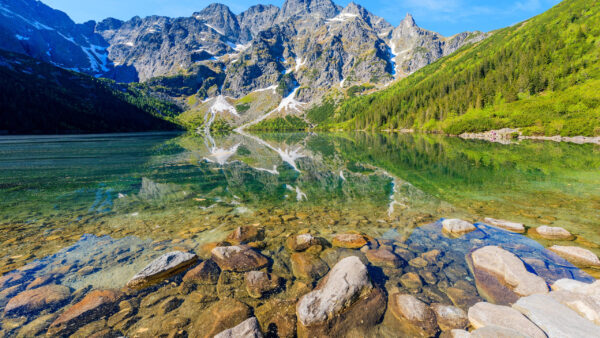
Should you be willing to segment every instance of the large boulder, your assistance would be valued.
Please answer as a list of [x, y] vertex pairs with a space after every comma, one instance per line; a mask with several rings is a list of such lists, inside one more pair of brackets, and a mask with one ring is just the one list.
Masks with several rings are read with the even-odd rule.
[[478, 329], [489, 326], [495, 326], [510, 329], [522, 333], [531, 338], [544, 338], [547, 336], [541, 330], [518, 311], [510, 307], [492, 304], [485, 302], [480, 302], [471, 307], [468, 312], [468, 317], [470, 324], [473, 328]]
[[340, 336], [353, 329], [367, 329], [379, 321], [385, 311], [386, 303], [384, 293], [379, 289], [374, 287], [370, 280], [367, 268], [358, 257], [351, 256], [343, 259], [336, 264], [326, 277], [319, 284], [315, 290], [303, 296], [299, 301], [296, 308], [296, 312], [298, 320], [298, 336], [303, 337], [326, 336]]
[[132, 289], [142, 289], [162, 281], [165, 279], [183, 271], [198, 261], [195, 254], [179, 251], [175, 251], [163, 255], [153, 261], [142, 270], [132, 277], [126, 286]]
[[545, 239], [556, 240], [571, 240], [575, 238], [570, 232], [565, 229], [560, 227], [541, 226], [533, 229], [530, 229], [529, 234], [541, 237]]
[[263, 336], [258, 323], [256, 317], [251, 317], [238, 325], [234, 328], [228, 329], [214, 336], [214, 338], [262, 338]]
[[120, 300], [124, 294], [120, 291], [108, 290], [95, 290], [86, 295], [81, 301], [70, 307], [57, 318], [52, 324], [49, 331], [50, 335], [66, 335], [74, 332], [79, 328], [90, 322], [112, 313], [118, 309], [118, 305]]
[[190, 270], [184, 275], [183, 280], [185, 282], [198, 284], [205, 285], [212, 285], [217, 283], [221, 271], [218, 265], [211, 259], [210, 259], [203, 262], [196, 267]]
[[474, 276], [477, 288], [481, 296], [488, 301], [495, 304], [508, 305], [514, 303], [521, 297], [528, 296], [534, 294], [543, 294], [548, 292], [548, 287], [544, 279], [528, 271], [522, 261], [515, 255], [497, 246], [487, 246], [474, 251], [467, 255], [467, 261]]
[[549, 250], [552, 251], [563, 258], [575, 265], [583, 267], [600, 267], [600, 260], [597, 255], [589, 250], [583, 248], [572, 246], [561, 246], [555, 245], [549, 248]]
[[457, 219], [446, 219], [442, 221], [442, 231], [448, 235], [455, 237], [461, 236], [472, 231], [476, 230], [476, 227], [471, 223], [463, 220]]
[[571, 279], [561, 279], [554, 282], [551, 287], [553, 291], [568, 291], [576, 293], [580, 293], [585, 295], [600, 296], [600, 280], [595, 281], [595, 282], [590, 284]]
[[519, 299], [512, 307], [522, 313], [550, 337], [599, 337], [600, 327], [595, 325], [590, 321], [580, 316], [574, 311], [557, 301], [552, 297], [548, 295], [537, 294]]
[[222, 270], [240, 272], [244, 272], [259, 269], [268, 265], [269, 262], [267, 258], [246, 245], [218, 247], [211, 250], [212, 258]]
[[21, 315], [27, 315], [39, 312], [47, 309], [51, 310], [56, 308], [65, 303], [71, 297], [71, 292], [68, 287], [60, 285], [52, 284], [33, 289], [27, 290], [18, 294], [9, 300], [4, 310], [6, 316]]
[[596, 294], [590, 295], [582, 293], [567, 291], [554, 291], [549, 294], [552, 298], [574, 311], [584, 318], [589, 320], [600, 326], [600, 295]]
[[414, 295], [396, 293], [389, 296], [388, 305], [388, 315], [386, 315], [386, 322], [389, 326], [394, 328], [407, 335], [418, 337], [429, 337], [433, 336], [439, 331], [435, 314], [428, 305], [419, 300]]
[[517, 233], [523, 233], [525, 232], [525, 228], [523, 224], [521, 223], [517, 223], [504, 220], [489, 218], [485, 218], [484, 221], [489, 225], [503, 229], [509, 231]]

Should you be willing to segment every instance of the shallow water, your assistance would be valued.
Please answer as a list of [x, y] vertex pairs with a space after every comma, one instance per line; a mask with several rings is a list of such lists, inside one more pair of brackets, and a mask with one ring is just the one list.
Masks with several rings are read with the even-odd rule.
[[[454, 217], [480, 222], [486, 216], [525, 223], [529, 227], [544, 225], [562, 226], [578, 236], [577, 244], [600, 254], [600, 146], [528, 141], [510, 145], [429, 135], [379, 134], [235, 134], [207, 137], [176, 134], [137, 134], [0, 138], [0, 274], [21, 268], [23, 277], [19, 283], [0, 286], [0, 306], [4, 307], [10, 295], [36, 278], [52, 274], [54, 283], [63, 284], [81, 296], [93, 289], [120, 288], [152, 259], [172, 250], [192, 251], [206, 259], [208, 243], [223, 241], [237, 226], [256, 225], [266, 229], [260, 249], [274, 261], [270, 269], [286, 279], [284, 290], [271, 298], [285, 300], [296, 298], [315, 284], [297, 281], [289, 269], [289, 254], [283, 247], [288, 235], [309, 231], [330, 241], [333, 234], [356, 230], [396, 249], [405, 247], [415, 255], [438, 248], [447, 259], [432, 270], [437, 280], [414, 292], [428, 302], [451, 302], [442, 290], [460, 281], [477, 296], [463, 256], [474, 248], [487, 244], [501, 245], [511, 252], [519, 241], [531, 257], [544, 262], [544, 269], [536, 272], [551, 282], [562, 276], [587, 280], [598, 271], [580, 271], [542, 247], [562, 242], [536, 241], [479, 225], [479, 230], [460, 240], [449, 240], [440, 233], [438, 219]], [[178, 291], [172, 283], [133, 297], [180, 297], [184, 302], [164, 317], [172, 320], [188, 317], [194, 292]], [[135, 322], [121, 332], [128, 335], [157, 335], [161, 329], [151, 322], [158, 310], [140, 305]], [[9, 318], [2, 321], [3, 334], [14, 335], [36, 318], [61, 312], [51, 308], [19, 319]], [[412, 267], [374, 272], [374, 276], [387, 291], [403, 287], [398, 278]], [[329, 266], [348, 253], [325, 251], [320, 255]], [[272, 299], [253, 300], [239, 296], [256, 311]], [[369, 334], [388, 335], [385, 323], [371, 330]], [[208, 301], [194, 311], [201, 313], [212, 304]], [[92, 332], [97, 320], [81, 334]], [[177, 330], [190, 330], [185, 324]]]

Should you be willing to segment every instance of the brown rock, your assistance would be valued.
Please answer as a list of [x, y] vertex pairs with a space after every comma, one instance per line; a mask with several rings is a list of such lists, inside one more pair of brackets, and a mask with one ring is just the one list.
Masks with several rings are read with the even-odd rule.
[[9, 286], [13, 285], [22, 281], [24, 277], [23, 273], [13, 272], [0, 277], [0, 289], [3, 289]]
[[295, 253], [291, 255], [292, 271], [295, 277], [300, 279], [313, 280], [319, 279], [329, 272], [329, 268], [325, 262], [318, 257], [314, 255], [307, 253]]
[[366, 250], [365, 255], [371, 264], [381, 267], [398, 268], [402, 266], [402, 259], [390, 251], [386, 249], [381, 248], [376, 250]]
[[211, 259], [210, 259], [203, 262], [194, 268], [190, 270], [184, 275], [183, 280], [184, 282], [200, 284], [207, 285], [213, 285], [217, 283], [219, 276], [221, 271], [218, 265]]
[[348, 233], [344, 234], [339, 234], [334, 237], [332, 242], [332, 246], [352, 249], [359, 249], [367, 244], [367, 240], [364, 236], [357, 233]]
[[32, 289], [48, 284], [54, 280], [53, 276], [51, 275], [45, 275], [36, 278], [30, 283], [28, 285], [26, 289]]
[[17, 334], [17, 338], [25, 338], [30, 337], [39, 336], [43, 335], [51, 324], [56, 318], [57, 314], [51, 314], [47, 315], [44, 315], [37, 318], [32, 321], [21, 328]]
[[243, 272], [259, 269], [268, 265], [269, 262], [267, 258], [249, 247], [244, 245], [239, 246], [219, 247], [214, 248], [211, 253], [213, 261], [217, 263], [221, 269], [230, 271]]
[[174, 251], [165, 254], [159, 257], [146, 266], [146, 267], [131, 278], [131, 280], [127, 283], [127, 287], [133, 289], [142, 289], [163, 281], [163, 280], [179, 273], [196, 263], [197, 259], [197, 255], [188, 252]]
[[492, 304], [490, 303], [480, 302], [471, 307], [468, 311], [468, 318], [471, 326], [477, 329], [489, 326], [496, 326], [514, 330], [526, 334], [526, 336], [533, 338], [545, 338], [546, 336], [543, 331], [530, 321], [522, 314], [518, 311], [510, 307]]
[[255, 309], [255, 314], [265, 335], [269, 337], [273, 337], [292, 338], [296, 336], [296, 326], [297, 320], [295, 312], [295, 301], [287, 300], [274, 299], [260, 306]]
[[458, 307], [466, 311], [472, 306], [481, 301], [481, 300], [475, 293], [471, 293], [459, 288], [454, 287], [450, 287], [445, 291], [448, 297], [456, 307]]
[[87, 295], [79, 302], [70, 307], [57, 318], [52, 324], [50, 330], [52, 335], [62, 335], [72, 333], [80, 327], [92, 321], [116, 311], [120, 300], [124, 295], [121, 291], [107, 290], [96, 290], [91, 292]]
[[245, 274], [245, 282], [247, 291], [250, 296], [257, 299], [261, 298], [266, 294], [272, 292], [276, 290], [280, 287], [282, 279], [280, 277], [260, 271], [252, 271]]
[[440, 250], [435, 249], [430, 251], [429, 251], [422, 254], [421, 257], [426, 260], [429, 264], [436, 264], [441, 254]]
[[189, 337], [203, 337], [210, 338], [223, 331], [238, 325], [247, 319], [250, 318], [251, 314], [250, 308], [246, 305], [234, 299], [227, 298], [229, 299], [224, 299], [214, 304], [200, 315], [191, 325], [189, 332]]
[[418, 274], [411, 272], [405, 274], [400, 278], [400, 282], [405, 288], [414, 290], [419, 289], [422, 287], [422, 282], [420, 277]]
[[243, 244], [251, 242], [260, 241], [264, 239], [264, 229], [258, 227], [252, 226], [244, 226], [236, 228], [232, 233], [227, 236], [227, 241], [235, 245]]
[[410, 265], [417, 268], [423, 268], [430, 264], [424, 258], [418, 257], [409, 261], [409, 265]]
[[5, 315], [9, 316], [18, 315], [26, 315], [30, 313], [34, 313], [48, 308], [53, 309], [65, 302], [69, 299], [71, 293], [69, 288], [61, 285], [57, 285], [53, 284], [44, 286], [34, 289], [27, 290], [13, 297], [8, 303], [5, 308]]
[[434, 336], [438, 331], [437, 321], [434, 313], [427, 305], [411, 295], [395, 293], [389, 296], [388, 305], [388, 312], [394, 316], [387, 316], [386, 320], [391, 326], [396, 328], [408, 336], [423, 337], [429, 337]]
[[286, 242], [286, 246], [291, 250], [301, 252], [299, 251], [304, 251], [314, 245], [319, 245], [320, 243], [319, 239], [315, 237], [308, 233], [305, 234], [293, 235], [287, 238]]
[[449, 331], [455, 329], [465, 329], [469, 324], [468, 320], [467, 313], [461, 309], [453, 306], [438, 304], [433, 304], [431, 307], [436, 316], [437, 322], [439, 326], [442, 331]]

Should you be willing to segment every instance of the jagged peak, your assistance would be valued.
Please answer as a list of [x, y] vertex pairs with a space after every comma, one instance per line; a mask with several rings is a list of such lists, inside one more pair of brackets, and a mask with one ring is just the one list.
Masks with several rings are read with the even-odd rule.
[[231, 13], [231, 12], [230, 8], [226, 5], [221, 3], [211, 3], [201, 11], [200, 12], [200, 13], [205, 12], [213, 12], [218, 11], [223, 12], [227, 12]]
[[331, 0], [286, 0], [281, 9], [280, 16], [280, 21], [296, 15], [313, 14], [319, 14], [326, 18], [330, 18], [336, 16], [341, 11], [341, 7], [337, 5]]
[[400, 24], [405, 26], [412, 27], [417, 26], [412, 14], [408, 13], [407, 13], [405, 17], [401, 22]]

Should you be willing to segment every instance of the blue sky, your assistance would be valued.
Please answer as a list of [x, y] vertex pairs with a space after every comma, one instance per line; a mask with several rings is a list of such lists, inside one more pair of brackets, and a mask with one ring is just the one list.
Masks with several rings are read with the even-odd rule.
[[[541, 13], [560, 2], [560, 0], [495, 0], [489, 1], [473, 0], [354, 0], [375, 14], [383, 17], [393, 25], [397, 25], [407, 12], [411, 12], [419, 26], [448, 35], [469, 30], [489, 31], [511, 25]], [[179, 16], [189, 16], [194, 12], [202, 9], [216, 0], [105, 0], [101, 1], [79, 0], [41, 0], [52, 7], [64, 11], [77, 22], [83, 22], [91, 19], [98, 20], [108, 17], [113, 17], [126, 20], [134, 16], [162, 15], [174, 17]], [[282, 7], [284, 0], [221, 0], [220, 2], [229, 6], [236, 14], [257, 3], [272, 4]], [[342, 5], [348, 4], [350, 0], [339, 0], [335, 2]]]

